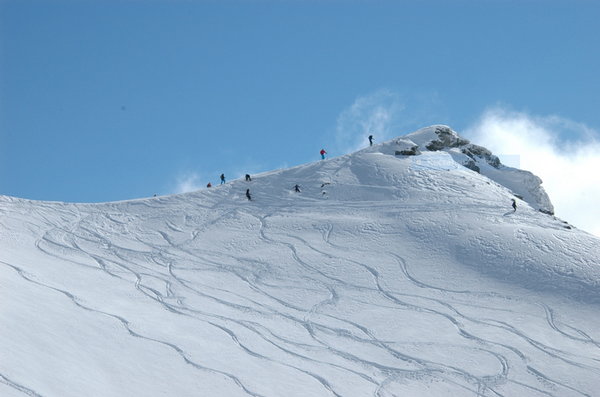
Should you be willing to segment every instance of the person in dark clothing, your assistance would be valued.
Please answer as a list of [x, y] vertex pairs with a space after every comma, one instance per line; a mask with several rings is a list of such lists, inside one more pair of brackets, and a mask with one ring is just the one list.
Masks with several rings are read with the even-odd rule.
[[212, 186], [212, 184], [210, 182], [207, 184], [207, 188], [213, 187]]
[[371, 147], [373, 144], [373, 139], [374, 139], [373, 135], [371, 135], [368, 137], [370, 144]]
[[512, 206], [514, 210], [514, 212], [516, 211], [517, 207], [517, 205], [515, 199], [512, 199]]
[[221, 182], [221, 184], [224, 184], [226, 182], [224, 174], [221, 174], [220, 178]]
[[247, 197], [250, 202], [251, 200], [251, 196], [248, 188], [246, 192], [246, 197]]
[[300, 192], [299, 186], [297, 183], [294, 187], [295, 192]]
[[245, 175], [245, 180], [249, 182], [251, 181], [251, 176], [248, 174]]

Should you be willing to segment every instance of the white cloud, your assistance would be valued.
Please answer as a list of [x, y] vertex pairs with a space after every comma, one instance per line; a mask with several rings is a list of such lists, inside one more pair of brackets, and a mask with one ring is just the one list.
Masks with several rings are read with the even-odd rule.
[[555, 208], [556, 215], [581, 229], [600, 236], [600, 134], [582, 124], [556, 116], [539, 117], [523, 112], [518, 112], [497, 106], [486, 110], [479, 120], [463, 133], [475, 143], [488, 148], [496, 155], [520, 155], [520, 168], [531, 171], [543, 180], [543, 185]]
[[436, 92], [426, 92], [406, 94], [400, 94], [387, 89], [381, 89], [364, 96], [359, 96], [351, 106], [343, 111], [338, 117], [336, 131], [336, 149], [338, 153], [349, 153], [368, 146], [368, 136], [373, 134], [376, 142], [381, 142], [392, 139], [398, 136], [408, 134], [425, 125], [438, 123], [445, 118], [446, 109]]
[[201, 180], [200, 176], [196, 173], [188, 173], [179, 177], [177, 180], [175, 188], [173, 193], [179, 194], [180, 193], [184, 193], [192, 191], [198, 190], [205, 187], [205, 184]]
[[382, 89], [366, 96], [358, 97], [352, 106], [342, 112], [338, 118], [337, 124], [336, 139], [338, 150], [344, 153], [352, 152], [363, 148], [368, 145], [368, 135], [374, 135], [375, 139], [380, 142], [392, 138], [395, 133], [393, 128], [397, 120], [397, 117], [403, 108], [401, 104], [399, 95], [388, 90]]

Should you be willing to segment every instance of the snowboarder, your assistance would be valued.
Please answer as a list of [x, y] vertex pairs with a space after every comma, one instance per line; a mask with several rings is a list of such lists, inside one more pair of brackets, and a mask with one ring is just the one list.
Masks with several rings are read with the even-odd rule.
[[373, 135], [371, 135], [368, 137], [370, 144], [371, 147], [373, 144], [373, 139], [374, 139]]
[[325, 159], [325, 154], [327, 154], [327, 153], [323, 148], [320, 152], [321, 155], [323, 160]]
[[512, 206], [514, 210], [513, 212], [516, 212], [517, 206], [515, 199], [512, 199]]
[[249, 190], [248, 188], [246, 192], [246, 196], [250, 202], [251, 200], [252, 202], [251, 197]]
[[245, 175], [245, 180], [249, 182], [251, 182], [251, 176], [248, 174]]
[[224, 173], [223, 175], [222, 173], [220, 177], [221, 183], [222, 184], [224, 184], [226, 182], [225, 177]]
[[211, 188], [212, 186], [213, 185], [209, 182], [207, 185], [207, 188]]
[[297, 183], [294, 187], [295, 192], [299, 193], [300, 191], [299, 186]]

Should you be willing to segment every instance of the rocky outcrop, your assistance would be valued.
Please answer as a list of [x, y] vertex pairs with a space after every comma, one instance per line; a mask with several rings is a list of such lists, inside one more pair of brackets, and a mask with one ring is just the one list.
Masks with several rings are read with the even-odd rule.
[[419, 149], [417, 144], [410, 140], [403, 140], [401, 139], [396, 142], [397, 146], [399, 146], [394, 154], [399, 155], [411, 156], [414, 155], [420, 155], [421, 153]]
[[447, 126], [441, 125], [435, 125], [417, 131], [396, 140], [395, 155], [414, 156], [422, 155], [421, 150], [434, 151], [444, 151], [451, 155], [454, 162], [468, 169], [484, 175], [509, 189], [516, 195], [543, 213], [554, 214], [554, 208], [548, 196], [543, 188], [541, 179], [528, 171], [505, 166], [501, 162], [499, 158], [486, 148], [472, 143]]
[[461, 153], [473, 160], [460, 161], [462, 165], [476, 172], [480, 172], [482, 162], [497, 169], [500, 167], [501, 163], [498, 157], [493, 155], [492, 152], [485, 148], [471, 143], [468, 139], [463, 138], [456, 132], [449, 127], [443, 126], [436, 126], [434, 132], [438, 138], [430, 141], [425, 147], [430, 151], [437, 151], [455, 148], [459, 148]]
[[453, 148], [468, 145], [470, 141], [459, 136], [459, 134], [454, 131], [449, 127], [443, 126], [436, 127], [434, 132], [438, 136], [438, 140], [433, 140], [425, 147], [431, 151], [435, 151], [442, 150], [448, 148]]

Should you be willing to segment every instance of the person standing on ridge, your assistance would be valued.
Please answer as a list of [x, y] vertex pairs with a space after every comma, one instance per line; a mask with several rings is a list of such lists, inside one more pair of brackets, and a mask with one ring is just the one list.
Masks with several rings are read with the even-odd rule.
[[373, 135], [371, 135], [368, 137], [370, 144], [371, 147], [373, 144], [373, 139], [374, 139]]
[[249, 190], [248, 188], [246, 192], [246, 196], [250, 202], [251, 200], [252, 202], [251, 197]]
[[212, 186], [213, 185], [209, 182], [207, 185], [207, 188], [211, 188]]
[[249, 182], [251, 182], [251, 176], [248, 174], [245, 175], [245, 180]]
[[226, 182], [224, 174], [221, 174], [220, 178], [221, 182], [221, 184], [224, 184]]
[[323, 160], [325, 159], [325, 154], [327, 154], [327, 153], [323, 148], [320, 152], [321, 155]]
[[515, 199], [512, 199], [512, 206], [514, 210], [514, 212], [516, 212], [517, 206]]

